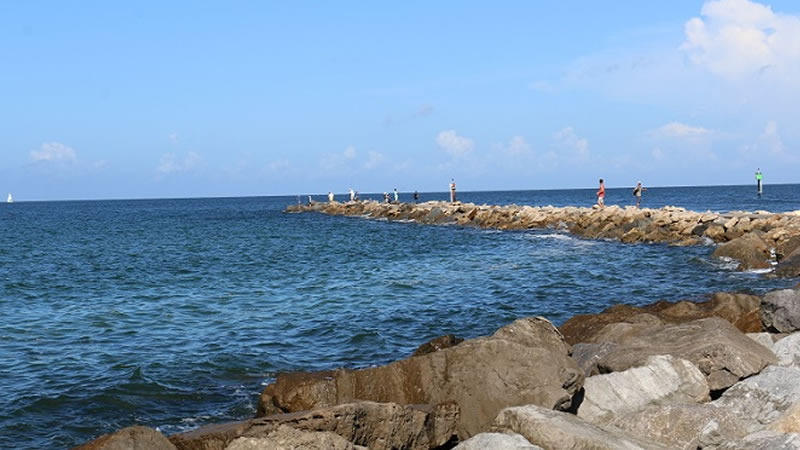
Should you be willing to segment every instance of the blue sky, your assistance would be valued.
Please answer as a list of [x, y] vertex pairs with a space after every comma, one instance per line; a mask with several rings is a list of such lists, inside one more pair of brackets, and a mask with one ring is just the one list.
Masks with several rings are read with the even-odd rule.
[[638, 179], [651, 186], [752, 183], [757, 166], [763, 170], [765, 183], [795, 183], [800, 169], [800, 34], [800, 5], [793, 1], [716, 0], [659, 2], [624, 1], [606, 2], [326, 2], [76, 2], [11, 1], [4, 4], [0, 20], [0, 192], [12, 192], [17, 200], [238, 196], [346, 192], [350, 186], [362, 192], [403, 191], [444, 191], [453, 176], [461, 190], [535, 189], [593, 187], [601, 176], [609, 186], [633, 186]]

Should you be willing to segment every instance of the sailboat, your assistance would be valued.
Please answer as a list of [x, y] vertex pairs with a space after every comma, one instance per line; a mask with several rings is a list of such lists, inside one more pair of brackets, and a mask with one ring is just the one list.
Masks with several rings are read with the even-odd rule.
[[13, 203], [13, 200], [12, 195], [13, 194], [9, 193], [7, 199], [7, 203]]

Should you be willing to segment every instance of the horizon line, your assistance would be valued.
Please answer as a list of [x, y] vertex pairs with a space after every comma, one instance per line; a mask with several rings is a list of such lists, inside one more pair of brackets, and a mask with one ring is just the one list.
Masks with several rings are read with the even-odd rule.
[[[161, 200], [187, 200], [265, 198], [309, 196], [327, 196], [327, 192], [314, 193], [271, 194], [261, 195], [238, 195], [232, 196], [228, 195], [214, 196], [184, 197], [140, 197], [118, 198], [92, 198], [19, 200], [15, 198], [13, 203], [56, 202], [77, 202], [100, 201], [138, 201]], [[457, 191], [463, 193], [483, 193], [540, 191], [564, 191], [593, 190], [597, 187], [572, 187], [568, 188], [524, 189], [473, 190]], [[688, 185], [644, 186], [648, 189], [683, 188], [733, 187], [757, 186], [755, 183], [751, 184]], [[409, 194], [416, 192], [423, 194], [449, 194], [447, 190], [440, 191], [397, 191], [401, 193]], [[630, 189], [632, 186], [620, 186], [606, 187], [607, 190]], [[800, 183], [773, 183], [769, 186], [800, 185]], [[384, 192], [364, 192], [359, 195], [382, 195]], [[348, 192], [343, 192], [335, 195], [348, 195]]]

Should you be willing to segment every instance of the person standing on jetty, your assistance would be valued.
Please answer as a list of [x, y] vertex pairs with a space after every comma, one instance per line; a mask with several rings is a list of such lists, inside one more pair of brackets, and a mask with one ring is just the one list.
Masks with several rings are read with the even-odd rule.
[[355, 193], [353, 189], [351, 188], [349, 188], [350, 200], [351, 202], [355, 200]]
[[640, 208], [641, 201], [642, 197], [642, 191], [647, 190], [647, 189], [642, 187], [642, 182], [638, 181], [637, 185], [633, 190], [633, 194], [636, 198], [636, 208]]
[[389, 194], [386, 192], [383, 193], [384, 203], [389, 203]]
[[419, 197], [419, 195], [417, 191], [415, 191], [413, 195], [414, 202], [417, 203], [418, 203]]
[[604, 207], [604, 200], [605, 192], [604, 181], [601, 177], [601, 179], [599, 179], [599, 188], [596, 194], [597, 196], [597, 205], [601, 207]]
[[451, 182], [449, 186], [450, 194], [450, 199], [451, 203], [455, 203], [456, 201], [456, 185], [453, 178], [452, 180], [451, 178]]
[[333, 203], [334, 201], [334, 195], [333, 193], [329, 191], [328, 195], [328, 199], [329, 203]]
[[394, 203], [399, 203], [399, 195], [397, 189], [398, 188], [394, 188], [393, 194], [394, 196]]
[[762, 178], [763, 176], [760, 170], [760, 168], [758, 168], [755, 174], [757, 182], [757, 193], [760, 198], [762, 194]]

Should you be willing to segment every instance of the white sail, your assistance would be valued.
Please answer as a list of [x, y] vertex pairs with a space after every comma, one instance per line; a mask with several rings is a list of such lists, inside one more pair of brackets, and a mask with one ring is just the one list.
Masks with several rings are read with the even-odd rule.
[[12, 195], [13, 194], [9, 193], [7, 199], [7, 203], [13, 203], [13, 200]]

